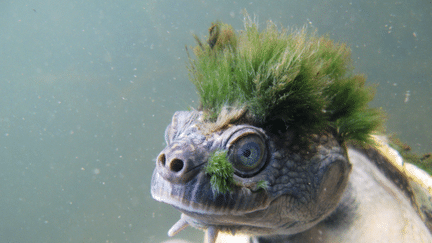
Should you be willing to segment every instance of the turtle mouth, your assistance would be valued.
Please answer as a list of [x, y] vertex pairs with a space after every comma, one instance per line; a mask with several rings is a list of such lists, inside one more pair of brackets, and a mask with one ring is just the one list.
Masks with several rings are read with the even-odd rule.
[[201, 171], [192, 179], [185, 183], [172, 183], [164, 178], [156, 169], [153, 173], [151, 184], [151, 193], [153, 198], [158, 201], [166, 203], [173, 206], [179, 210], [187, 214], [220, 215], [242, 215], [267, 208], [270, 202], [266, 191], [254, 192], [249, 189], [235, 186], [231, 192], [223, 194], [214, 194], [211, 188], [209, 177], [205, 172]]
[[[269, 200], [266, 191], [254, 192], [245, 188], [236, 187], [230, 193], [215, 195], [213, 193], [208, 176], [203, 172], [199, 172], [196, 177], [184, 184], [171, 183], [155, 170], [152, 177], [151, 190], [152, 197], [157, 201], [166, 203], [174, 207], [182, 213], [180, 220], [174, 224], [168, 232], [168, 236], [173, 236], [187, 227], [190, 226], [201, 229], [207, 229], [208, 239], [214, 239], [218, 232], [222, 231], [234, 233], [237, 232], [255, 232], [268, 233], [270, 228], [260, 226], [259, 220], [267, 217], [264, 216], [268, 213]], [[215, 242], [211, 240], [207, 242]]]
[[151, 190], [152, 197], [156, 200], [173, 206], [179, 210], [194, 213], [218, 213], [209, 205], [206, 207], [200, 202], [203, 201], [203, 197], [207, 197], [209, 195], [205, 195], [206, 190], [202, 190], [203, 186], [201, 180], [200, 181], [201, 176], [197, 176], [195, 178], [184, 184], [178, 184], [172, 183], [167, 180], [159, 173], [155, 170], [152, 177]]

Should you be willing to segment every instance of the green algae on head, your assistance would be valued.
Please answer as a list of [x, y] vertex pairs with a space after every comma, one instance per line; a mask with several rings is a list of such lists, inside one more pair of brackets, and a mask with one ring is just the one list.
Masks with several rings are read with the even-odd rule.
[[369, 134], [379, 128], [382, 122], [381, 111], [369, 108], [367, 104], [373, 97], [373, 90], [365, 86], [365, 76], [352, 74], [350, 50], [345, 44], [335, 43], [329, 39], [309, 34], [303, 29], [296, 31], [280, 30], [271, 21], [263, 31], [259, 31], [258, 26], [246, 16], [245, 29], [236, 33], [231, 26], [223, 23], [216, 23], [209, 29], [210, 35], [207, 45], [197, 38], [198, 46], [194, 48], [195, 58], [190, 59], [190, 76], [200, 95], [201, 107], [210, 123], [218, 119], [223, 110], [244, 111], [243, 122], [254, 125], [261, 126], [274, 119], [281, 119], [290, 127], [299, 131], [314, 132], [331, 127], [336, 130], [340, 139], [344, 141], [353, 140], [360, 142], [370, 142]]

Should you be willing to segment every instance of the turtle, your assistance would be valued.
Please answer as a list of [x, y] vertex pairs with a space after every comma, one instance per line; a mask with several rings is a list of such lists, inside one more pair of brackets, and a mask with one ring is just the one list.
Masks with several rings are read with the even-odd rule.
[[260, 30], [256, 21], [245, 15], [244, 30], [235, 31], [231, 25], [220, 22], [212, 23], [207, 42], [195, 36], [197, 44], [189, 58], [189, 73], [200, 97], [200, 106], [196, 109], [175, 112], [165, 131], [166, 146], [157, 157], [151, 181], [151, 195], [155, 200], [169, 204], [181, 212], [181, 217], [167, 233], [172, 236], [189, 226], [205, 230], [205, 242], [213, 243], [225, 235], [241, 236], [249, 242], [432, 242], [432, 179], [429, 174], [404, 160], [384, 135], [384, 115], [382, 109], [368, 107], [374, 95], [374, 88], [365, 84], [366, 76], [354, 73], [349, 46], [343, 43], [337, 43], [325, 36], [320, 36], [306, 28], [292, 29], [279, 28], [274, 22], [268, 21], [266, 29]]

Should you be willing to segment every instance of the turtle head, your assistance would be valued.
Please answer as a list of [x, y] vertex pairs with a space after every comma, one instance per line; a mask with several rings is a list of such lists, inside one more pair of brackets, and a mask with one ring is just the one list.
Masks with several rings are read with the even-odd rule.
[[[230, 124], [207, 135], [205, 127], [209, 124], [203, 124], [203, 113], [198, 111], [175, 112], [171, 124], [166, 128], [165, 137], [167, 146], [158, 156], [152, 180], [151, 193], [156, 200], [170, 204], [182, 212], [181, 226], [191, 225], [197, 228], [210, 229], [214, 232], [222, 231], [241, 232], [252, 234], [291, 234], [303, 231], [313, 226], [334, 210], [347, 183], [350, 166], [344, 149], [331, 133], [314, 134], [300, 138], [295, 131], [283, 127], [276, 132], [274, 127], [258, 127], [247, 124]], [[169, 232], [173, 235], [181, 227], [177, 225]]]
[[212, 24], [208, 41], [204, 43], [196, 37], [198, 44], [194, 51], [196, 58], [190, 58], [190, 74], [200, 96], [199, 110], [176, 112], [165, 133], [166, 147], [158, 156], [152, 179], [151, 193], [156, 200], [170, 204], [182, 212], [182, 217], [169, 232], [171, 236], [188, 225], [207, 230], [210, 239], [214, 239], [218, 231], [244, 232], [250, 234], [293, 234], [306, 230], [319, 222], [335, 209], [346, 186], [351, 167], [347, 157], [345, 143], [350, 140], [368, 144], [370, 133], [378, 128], [382, 121], [380, 112], [366, 106], [373, 96], [371, 89], [364, 87], [364, 76], [351, 74], [350, 50], [344, 44], [336, 44], [325, 38], [307, 34], [304, 30], [290, 32], [286, 30], [280, 31], [271, 21], [263, 32], [258, 31], [257, 25], [249, 20], [245, 20], [245, 29], [238, 34], [228, 24]]

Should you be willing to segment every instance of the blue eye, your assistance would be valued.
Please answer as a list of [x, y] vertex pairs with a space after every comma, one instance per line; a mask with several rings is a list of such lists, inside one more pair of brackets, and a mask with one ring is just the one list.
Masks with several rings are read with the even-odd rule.
[[261, 153], [260, 148], [257, 143], [252, 142], [248, 142], [248, 143], [243, 145], [242, 147], [237, 150], [237, 157], [241, 162], [241, 166], [243, 166], [247, 169], [254, 168], [259, 161], [259, 156]]
[[242, 137], [235, 142], [230, 149], [229, 158], [235, 169], [237, 174], [241, 176], [248, 177], [255, 175], [265, 164], [266, 150], [265, 144], [263, 140], [259, 136], [255, 135], [247, 135], [249, 136]]

